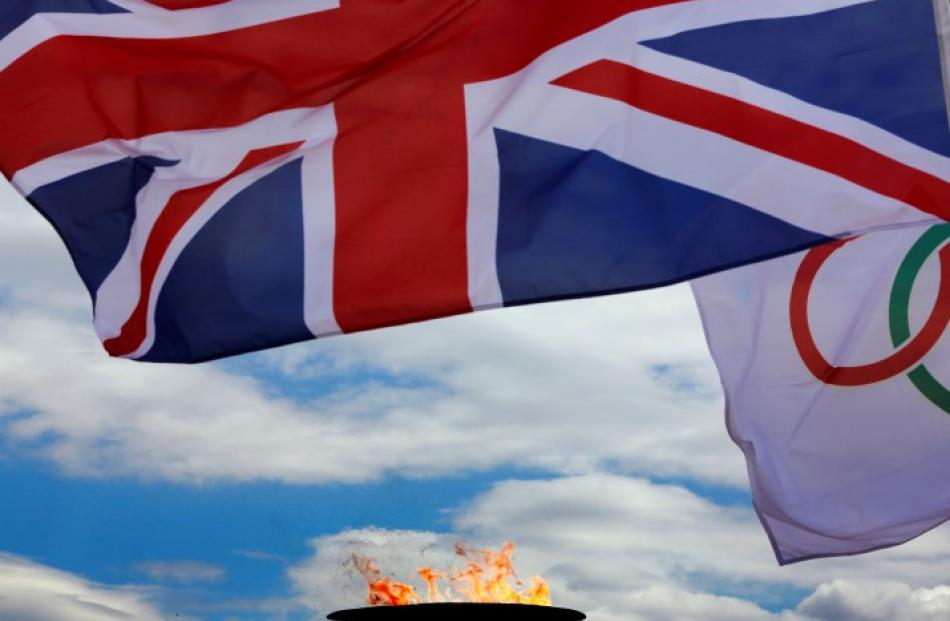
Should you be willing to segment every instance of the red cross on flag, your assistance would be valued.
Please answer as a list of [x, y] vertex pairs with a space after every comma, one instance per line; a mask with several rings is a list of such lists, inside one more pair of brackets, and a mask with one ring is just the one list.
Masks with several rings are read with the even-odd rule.
[[[0, 8], [0, 168], [59, 231], [93, 300], [96, 330], [110, 355], [148, 361], [194, 362], [319, 337], [485, 309], [654, 287], [801, 249], [849, 233], [950, 215], [943, 113], [937, 40], [930, 0], [912, 0], [913, 10], [900, 11], [893, 0], [598, 0], [458, 0], [161, 0], [24, 0]], [[881, 65], [904, 78], [880, 85]], [[848, 24], [862, 23], [861, 36], [846, 44]], [[895, 36], [915, 42], [910, 48], [891, 45]], [[904, 33], [887, 28], [902, 19]]]

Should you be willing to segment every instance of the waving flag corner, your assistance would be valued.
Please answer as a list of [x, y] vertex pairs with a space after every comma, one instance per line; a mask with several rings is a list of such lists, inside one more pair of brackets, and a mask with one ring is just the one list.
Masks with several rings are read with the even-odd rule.
[[950, 313], [950, 223], [882, 231], [823, 245], [806, 252], [698, 280], [693, 284], [711, 348], [727, 394], [729, 430], [746, 455], [756, 506], [782, 564], [819, 557], [860, 553], [897, 545], [920, 535], [950, 518], [940, 474], [948, 464], [944, 449], [950, 438], [950, 391], [945, 386], [950, 366], [945, 335]]

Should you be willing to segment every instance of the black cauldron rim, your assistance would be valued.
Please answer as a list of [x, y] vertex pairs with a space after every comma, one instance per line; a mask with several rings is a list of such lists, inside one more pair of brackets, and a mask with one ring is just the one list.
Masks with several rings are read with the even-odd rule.
[[583, 621], [587, 616], [580, 611], [559, 607], [512, 603], [486, 603], [446, 602], [444, 603], [425, 603], [397, 606], [375, 606], [340, 610], [330, 613], [327, 617], [332, 621], [489, 621], [497, 620], [504, 621], [510, 619], [514, 621]]

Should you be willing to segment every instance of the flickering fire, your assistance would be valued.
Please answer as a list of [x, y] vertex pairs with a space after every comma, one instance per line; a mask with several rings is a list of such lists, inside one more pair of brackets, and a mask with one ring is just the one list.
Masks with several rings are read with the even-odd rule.
[[539, 576], [532, 577], [529, 585], [525, 585], [518, 577], [513, 567], [512, 558], [515, 547], [513, 543], [506, 541], [498, 552], [488, 549], [471, 549], [463, 544], [455, 544], [455, 554], [465, 562], [465, 568], [445, 571], [438, 571], [430, 567], [420, 567], [417, 573], [428, 589], [425, 598], [421, 597], [413, 586], [396, 581], [384, 575], [373, 559], [353, 553], [352, 559], [356, 568], [367, 581], [368, 591], [367, 601], [370, 605], [395, 606], [424, 603], [448, 602], [513, 603], [551, 606], [548, 584]]

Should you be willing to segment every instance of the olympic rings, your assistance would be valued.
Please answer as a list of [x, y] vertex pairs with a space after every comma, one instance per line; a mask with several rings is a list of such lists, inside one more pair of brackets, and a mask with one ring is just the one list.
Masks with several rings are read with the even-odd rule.
[[[938, 225], [928, 230], [913, 246], [899, 268], [892, 290], [889, 307], [889, 323], [892, 342], [896, 348], [910, 338], [909, 307], [912, 288], [926, 259], [946, 240], [950, 237], [950, 225]], [[946, 413], [950, 414], [950, 391], [936, 380], [923, 363], [922, 364], [909, 372], [908, 377], [919, 391], [927, 398]], [[943, 264], [941, 267], [943, 279]]]
[[938, 252], [940, 263], [940, 283], [936, 301], [929, 317], [918, 334], [911, 339], [909, 320], [909, 306], [912, 288], [927, 258], [950, 237], [950, 223], [931, 227], [913, 246], [899, 268], [891, 292], [889, 307], [889, 321], [891, 341], [898, 350], [889, 356], [871, 364], [849, 367], [836, 367], [830, 364], [817, 347], [812, 334], [808, 314], [808, 302], [810, 291], [819, 270], [832, 254], [856, 238], [843, 239], [817, 247], [807, 253], [798, 270], [792, 289], [789, 307], [792, 332], [796, 347], [809, 371], [822, 382], [838, 386], [861, 386], [880, 382], [909, 371], [909, 378], [924, 396], [946, 412], [950, 414], [950, 391], [940, 384], [920, 362], [941, 338], [950, 320], [950, 246], [946, 246]]

